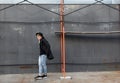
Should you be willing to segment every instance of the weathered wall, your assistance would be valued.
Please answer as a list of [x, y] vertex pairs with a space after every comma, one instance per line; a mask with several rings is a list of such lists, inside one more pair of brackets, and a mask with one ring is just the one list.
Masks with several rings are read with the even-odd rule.
[[[60, 40], [59, 35], [55, 35], [55, 31], [59, 31], [60, 27], [59, 22], [59, 16], [51, 13], [39, 8], [32, 5], [23, 5], [19, 6], [16, 6], [1, 12], [0, 13], [0, 66], [0, 73], [28, 73], [26, 72], [32, 73], [37, 72], [37, 67], [35, 66], [31, 66], [31, 64], [37, 64], [37, 63], [39, 52], [37, 39], [35, 37], [35, 33], [41, 31], [45, 36], [51, 45], [52, 50], [55, 57], [56, 58], [52, 61], [48, 61], [49, 66], [48, 67], [49, 71], [55, 72], [60, 71]], [[66, 35], [66, 54], [67, 58], [66, 62], [68, 63], [67, 66], [67, 71], [74, 71], [72, 72], [81, 71], [85, 71], [112, 70], [118, 70], [120, 67], [118, 63], [120, 62], [120, 56], [119, 58], [120, 52], [120, 39], [119, 34], [112, 34], [85, 35], [86, 34], [80, 35], [81, 34], [76, 35], [68, 34], [70, 35]], [[119, 12], [117, 11], [102, 5], [95, 5], [90, 7], [69, 15], [65, 16], [65, 30], [68, 31], [88, 32], [93, 31], [91, 32], [98, 31], [115, 31], [120, 30], [120, 24], [112, 21], [119, 21]], [[65, 14], [76, 9], [85, 6], [83, 5], [66, 5], [65, 8]], [[57, 5], [40, 5], [51, 10], [55, 12], [59, 12], [59, 6]], [[8, 5], [0, 5], [0, 8], [6, 7]], [[26, 64], [30, 64], [30, 66], [22, 66]], [[115, 7], [119, 7], [116, 5], [112, 6]], [[86, 23], [80, 23], [82, 22], [88, 22]], [[113, 63], [117, 63], [118, 64], [113, 64]], [[67, 22], [70, 21], [72, 22]], [[95, 22], [97, 23], [92, 23]]]

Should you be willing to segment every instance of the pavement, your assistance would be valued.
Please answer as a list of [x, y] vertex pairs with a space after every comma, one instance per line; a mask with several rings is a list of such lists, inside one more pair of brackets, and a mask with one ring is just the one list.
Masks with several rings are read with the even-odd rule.
[[48, 73], [48, 77], [47, 79], [39, 80], [35, 80], [34, 77], [38, 74], [6, 74], [0, 75], [0, 83], [120, 83], [120, 71], [99, 71], [101, 72], [97, 71], [99, 72], [95, 71], [97, 72], [71, 72], [67, 73], [66, 77], [67, 76], [71, 76], [73, 78], [71, 79], [61, 79], [59, 78], [63, 75], [60, 73]]

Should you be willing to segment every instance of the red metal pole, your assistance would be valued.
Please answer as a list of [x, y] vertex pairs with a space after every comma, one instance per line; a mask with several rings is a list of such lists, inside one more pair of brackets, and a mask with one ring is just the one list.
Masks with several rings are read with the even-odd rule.
[[64, 78], [66, 75], [66, 70], [65, 72], [66, 68], [65, 61], [66, 63], [65, 59], [66, 61], [65, 56], [65, 35], [64, 22], [64, 0], [61, 0], [60, 3], [60, 23], [61, 37], [61, 64], [62, 62], [61, 67], [61, 71], [63, 75]]

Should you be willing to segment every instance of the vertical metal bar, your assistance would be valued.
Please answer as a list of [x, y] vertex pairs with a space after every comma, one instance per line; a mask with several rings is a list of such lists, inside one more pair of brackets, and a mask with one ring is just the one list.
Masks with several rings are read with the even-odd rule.
[[[120, 11], [119, 13], [119, 22], [120, 20]], [[118, 5], [119, 7], [119, 11], [120, 9], [120, 4]]]
[[[60, 44], [61, 42], [61, 72], [63, 72], [63, 62], [62, 64], [63, 60], [62, 56], [63, 50], [62, 51], [63, 45], [62, 47], [63, 43], [63, 40], [62, 33], [61, 33], [60, 37], [61, 36], [60, 40], [61, 40]], [[60, 31], [62, 32], [62, 5], [60, 3]]]
[[61, 0], [60, 3], [60, 23], [61, 37], [61, 64], [62, 62], [61, 67], [61, 71], [63, 75], [64, 78], [66, 75], [66, 68], [65, 61], [66, 63], [65, 58], [65, 35], [64, 22], [64, 0]]
[[[119, 13], [119, 28], [120, 26], [120, 12]], [[118, 4], [119, 8], [120, 11], [120, 5], [120, 4]]]

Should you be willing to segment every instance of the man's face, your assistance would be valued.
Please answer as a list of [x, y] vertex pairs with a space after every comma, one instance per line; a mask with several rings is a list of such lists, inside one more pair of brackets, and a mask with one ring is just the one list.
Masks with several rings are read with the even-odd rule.
[[37, 35], [37, 39], [40, 40], [43, 38], [39, 35]]

